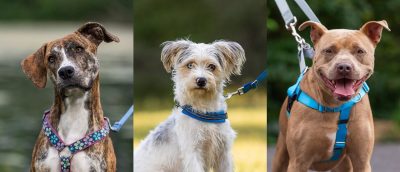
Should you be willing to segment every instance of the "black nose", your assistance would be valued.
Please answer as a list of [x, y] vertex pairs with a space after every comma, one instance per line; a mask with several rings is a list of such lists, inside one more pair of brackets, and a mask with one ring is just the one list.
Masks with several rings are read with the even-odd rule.
[[202, 87], [206, 86], [207, 81], [206, 78], [202, 77], [200, 77], [196, 79], [197, 86]]
[[353, 71], [353, 68], [351, 64], [345, 63], [340, 63], [336, 65], [336, 70], [339, 74], [343, 75], [347, 75]]
[[69, 79], [73, 77], [74, 73], [74, 68], [70, 66], [65, 66], [67, 67], [61, 67], [63, 68], [59, 69], [58, 74], [63, 80]]

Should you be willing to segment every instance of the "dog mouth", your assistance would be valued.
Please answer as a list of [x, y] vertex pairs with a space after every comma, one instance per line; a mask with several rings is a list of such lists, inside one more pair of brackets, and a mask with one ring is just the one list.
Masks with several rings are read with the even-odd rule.
[[91, 90], [91, 83], [89, 86], [85, 86], [81, 84], [77, 83], [66, 83], [68, 84], [63, 84], [58, 88], [62, 88], [59, 90], [63, 93], [65, 93], [72, 90], [80, 90], [84, 92], [86, 92], [90, 90]]
[[336, 98], [340, 101], [346, 101], [350, 100], [353, 95], [355, 95], [356, 92], [367, 78], [368, 74], [360, 79], [353, 79], [346, 77], [342, 77], [334, 79], [329, 79], [322, 74], [320, 74], [321, 78], [323, 79], [324, 83], [332, 92]]

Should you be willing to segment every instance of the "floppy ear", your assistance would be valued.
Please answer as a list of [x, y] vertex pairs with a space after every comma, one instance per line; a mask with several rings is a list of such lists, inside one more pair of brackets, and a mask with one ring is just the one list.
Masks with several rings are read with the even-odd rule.
[[192, 42], [187, 40], [179, 40], [175, 41], [167, 41], [161, 44], [161, 45], [163, 48], [161, 54], [161, 60], [166, 71], [169, 73], [171, 72], [176, 61], [178, 56], [185, 50], [189, 48], [190, 44], [192, 44]]
[[21, 62], [21, 66], [23, 71], [34, 84], [35, 86], [39, 88], [43, 88], [46, 86], [47, 76], [47, 72], [46, 67], [44, 62], [47, 45], [48, 44], [45, 44], [34, 53], [26, 58]]
[[328, 29], [320, 23], [311, 21], [307, 21], [303, 23], [299, 26], [299, 31], [301, 31], [305, 29], [306, 27], [311, 26], [310, 36], [313, 43], [315, 45], [323, 35]]
[[108, 32], [104, 27], [104, 26], [99, 23], [95, 22], [88, 22], [79, 28], [77, 31], [79, 33], [97, 45], [98, 45], [103, 41], [108, 43], [113, 41], [115, 42], [119, 42], [119, 38], [116, 36]]
[[239, 43], [220, 40], [218, 41], [213, 42], [213, 44], [216, 48], [223, 56], [224, 60], [223, 59], [225, 73], [229, 74], [228, 79], [230, 74], [240, 75], [242, 66], [244, 63], [246, 59], [244, 49], [238, 44]]
[[386, 21], [384, 20], [380, 21], [370, 21], [364, 24], [360, 29], [360, 31], [364, 33], [372, 42], [375, 45], [377, 45], [379, 42], [380, 41], [383, 28], [387, 29], [386, 30], [390, 31], [390, 30]]

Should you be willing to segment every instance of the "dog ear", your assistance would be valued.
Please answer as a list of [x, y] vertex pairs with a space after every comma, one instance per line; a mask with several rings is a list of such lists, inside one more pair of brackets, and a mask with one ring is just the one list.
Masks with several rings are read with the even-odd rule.
[[[221, 52], [224, 58], [223, 62], [224, 62], [225, 66], [224, 64], [225, 73], [230, 74], [240, 75], [242, 66], [246, 60], [245, 55], [244, 49], [238, 43], [234, 42], [225, 41], [219, 40], [221, 41], [216, 41], [212, 43], [216, 48], [219, 52]], [[229, 75], [227, 78], [229, 79]]]
[[187, 40], [179, 40], [175, 41], [167, 41], [161, 44], [161, 45], [163, 48], [161, 54], [161, 60], [166, 71], [169, 73], [173, 70], [174, 63], [176, 62], [177, 58], [182, 52], [183, 51], [189, 48], [190, 44], [192, 44], [192, 42]]
[[315, 45], [323, 35], [328, 29], [320, 23], [311, 21], [307, 21], [303, 23], [299, 26], [299, 31], [301, 31], [305, 29], [306, 27], [311, 26], [310, 36], [313, 43]]
[[79, 33], [97, 45], [98, 45], [103, 41], [107, 43], [114, 41], [115, 42], [119, 42], [119, 38], [116, 36], [108, 32], [104, 27], [104, 26], [99, 23], [95, 22], [88, 22], [79, 28], [77, 31]]
[[370, 21], [364, 24], [360, 29], [360, 31], [364, 33], [372, 42], [375, 45], [377, 45], [379, 42], [380, 41], [383, 28], [387, 29], [386, 30], [390, 31], [390, 30], [386, 21], [384, 20], [380, 21]]
[[43, 88], [46, 86], [47, 76], [47, 72], [46, 67], [44, 62], [47, 45], [48, 44], [45, 44], [34, 53], [26, 58], [21, 62], [21, 66], [23, 71], [34, 84], [35, 86], [39, 88]]

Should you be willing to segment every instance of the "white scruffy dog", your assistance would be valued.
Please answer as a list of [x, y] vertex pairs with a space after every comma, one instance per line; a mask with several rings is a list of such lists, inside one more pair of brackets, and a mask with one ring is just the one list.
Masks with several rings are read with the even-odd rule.
[[201, 113], [222, 111], [226, 112], [227, 108], [223, 94], [223, 89], [232, 74], [240, 75], [242, 65], [245, 61], [245, 54], [243, 49], [237, 42], [217, 41], [210, 44], [199, 43], [199, 44], [186, 40], [179, 40], [175, 41], [168, 41], [162, 44], [163, 48], [161, 55], [161, 60], [167, 72], [172, 73], [172, 79], [174, 82], [174, 88], [175, 100], [180, 106], [175, 107], [168, 119], [156, 127], [142, 142], [134, 154], [134, 172], [198, 172], [211, 171], [212, 168], [214, 172], [231, 172], [234, 170], [231, 149], [236, 134], [232, 129], [228, 120], [221, 123], [214, 123], [204, 122], [188, 116], [182, 113], [182, 105], [191, 106], [194, 111]]

